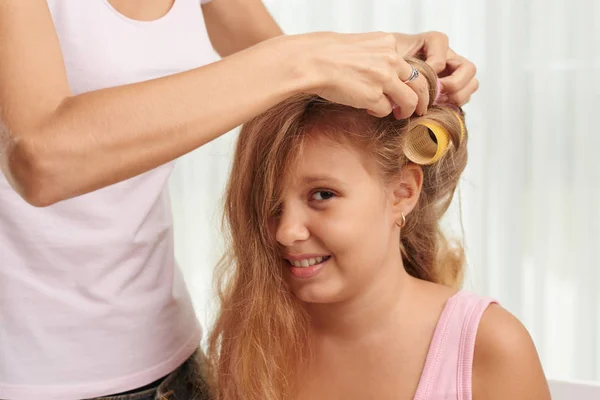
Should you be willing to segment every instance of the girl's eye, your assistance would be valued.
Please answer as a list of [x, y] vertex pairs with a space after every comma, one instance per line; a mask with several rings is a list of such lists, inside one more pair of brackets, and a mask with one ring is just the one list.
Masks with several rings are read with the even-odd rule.
[[321, 190], [315, 192], [311, 195], [311, 199], [314, 200], [320, 201], [327, 200], [335, 196], [334, 192], [329, 191]]

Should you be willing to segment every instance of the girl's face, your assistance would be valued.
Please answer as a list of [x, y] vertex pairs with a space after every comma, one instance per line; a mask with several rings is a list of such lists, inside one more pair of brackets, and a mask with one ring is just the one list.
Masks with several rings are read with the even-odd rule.
[[305, 140], [302, 155], [292, 167], [284, 186], [280, 213], [270, 221], [270, 228], [281, 248], [284, 268], [284, 276], [291, 290], [301, 301], [313, 303], [331, 303], [349, 300], [368, 288], [372, 282], [383, 279], [395, 270], [402, 267], [399, 246], [399, 228], [396, 222], [401, 220], [401, 213], [406, 215], [416, 203], [422, 177], [422, 170], [415, 165], [405, 167], [398, 181], [386, 185], [379, 175], [375, 163], [360, 151], [348, 144], [340, 144], [321, 135], [313, 135]]

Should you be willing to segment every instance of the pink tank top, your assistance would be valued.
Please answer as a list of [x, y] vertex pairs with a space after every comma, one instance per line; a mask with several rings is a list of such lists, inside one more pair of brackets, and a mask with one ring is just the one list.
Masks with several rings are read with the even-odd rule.
[[[30, 206], [16, 194], [0, 173], [0, 399], [67, 400], [95, 397], [128, 390], [145, 385], [173, 371], [199, 347], [201, 331], [184, 283], [175, 262], [170, 203], [166, 184], [173, 165], [168, 164], [118, 184], [44, 208]], [[153, 22], [133, 21], [116, 12], [106, 0], [48, 0], [64, 57], [69, 83], [74, 94], [152, 79], [195, 68], [217, 60], [207, 35], [199, 0], [177, 0], [167, 15]]]
[[479, 323], [484, 312], [491, 303], [497, 303], [493, 299], [481, 297], [470, 292], [460, 291], [448, 300], [438, 322], [430, 347], [414, 400], [472, 400], [472, 367], [476, 336]]

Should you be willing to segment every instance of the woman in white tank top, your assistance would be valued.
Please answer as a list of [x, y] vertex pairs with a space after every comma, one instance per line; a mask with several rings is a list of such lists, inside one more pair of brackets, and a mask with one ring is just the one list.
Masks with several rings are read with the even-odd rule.
[[398, 119], [425, 112], [428, 101], [427, 85], [402, 58], [423, 50], [437, 72], [452, 73], [442, 80], [445, 97], [463, 105], [477, 88], [474, 65], [449, 50], [446, 36], [436, 33], [409, 35], [380, 33], [354, 34], [316, 33], [285, 37], [259, 0], [215, 0], [200, 7], [200, 0], [0, 0], [0, 262], [0, 399], [72, 399], [95, 398], [129, 392], [120, 399], [179, 398], [202, 398], [204, 389], [189, 386], [186, 377], [198, 374], [196, 355], [202, 333], [174, 258], [169, 199], [165, 187], [172, 161], [210, 141], [296, 93], [316, 93], [328, 100], [364, 109], [377, 117], [394, 113]]

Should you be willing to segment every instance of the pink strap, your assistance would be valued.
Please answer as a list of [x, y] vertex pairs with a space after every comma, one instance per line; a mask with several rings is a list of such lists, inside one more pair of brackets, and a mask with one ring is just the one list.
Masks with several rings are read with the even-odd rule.
[[438, 375], [438, 369], [440, 368], [441, 360], [445, 353], [445, 347], [447, 343], [447, 336], [451, 334], [451, 324], [454, 319], [454, 315], [457, 309], [457, 302], [453, 301], [463, 292], [459, 292], [447, 300], [447, 301], [438, 321], [430, 346], [420, 380], [413, 400], [428, 400], [435, 384], [436, 379]]
[[497, 302], [489, 298], [480, 298], [473, 306], [470, 312], [464, 322], [463, 331], [461, 338], [459, 350], [457, 386], [458, 384], [458, 400], [472, 400], [472, 372], [474, 352], [477, 332], [483, 314], [490, 304]]
[[447, 394], [456, 393], [458, 400], [472, 400], [472, 368], [475, 343], [478, 326], [484, 312], [490, 304], [497, 302], [490, 298], [485, 298], [469, 292], [460, 291], [448, 300], [440, 317], [434, 333], [420, 381], [415, 395], [414, 400], [434, 400], [431, 396], [435, 394], [445, 393]]

